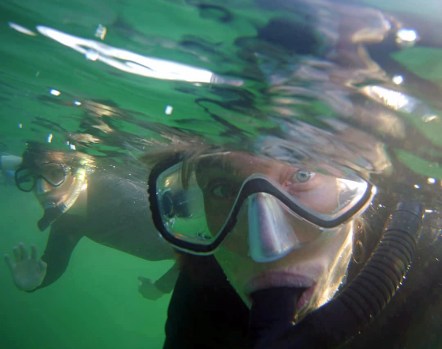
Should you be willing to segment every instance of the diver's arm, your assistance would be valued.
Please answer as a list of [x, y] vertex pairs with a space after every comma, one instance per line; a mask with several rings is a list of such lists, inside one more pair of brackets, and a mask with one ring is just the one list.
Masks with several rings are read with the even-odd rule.
[[173, 266], [162, 276], [154, 283], [157, 288], [163, 293], [169, 293], [172, 291], [174, 287], [179, 274], [179, 266], [177, 262], [175, 262]]
[[76, 245], [83, 235], [81, 232], [82, 230], [81, 217], [65, 214], [52, 224], [46, 248], [42, 257], [41, 258], [47, 265], [47, 269], [45, 277], [41, 285], [34, 289], [35, 290], [48, 286], [60, 278], [67, 268], [71, 255]]

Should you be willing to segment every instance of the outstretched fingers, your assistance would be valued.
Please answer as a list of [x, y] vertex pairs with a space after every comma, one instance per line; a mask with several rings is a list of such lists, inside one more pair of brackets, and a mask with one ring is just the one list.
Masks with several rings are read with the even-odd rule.
[[4, 259], [7, 265], [11, 272], [14, 270], [14, 265], [12, 261], [10, 256], [6, 254], [4, 257]]
[[23, 243], [20, 243], [12, 249], [12, 257], [7, 254], [4, 257], [4, 259], [11, 271], [14, 269], [16, 264], [24, 261], [28, 259], [32, 260], [37, 261], [37, 249], [35, 245], [31, 246], [30, 251], [30, 253], [28, 252]]
[[13, 253], [16, 263], [18, 263], [27, 258], [27, 252], [22, 242], [20, 244], [14, 247], [13, 249]]
[[30, 257], [29, 256], [28, 252], [23, 243], [20, 243], [19, 246], [19, 248], [21, 256], [21, 260], [26, 260]]
[[35, 245], [32, 245], [31, 248], [30, 259], [33, 260], [37, 260], [37, 249]]
[[19, 246], [15, 246], [13, 249], [13, 255], [16, 262], [19, 262], [21, 259], [21, 252]]

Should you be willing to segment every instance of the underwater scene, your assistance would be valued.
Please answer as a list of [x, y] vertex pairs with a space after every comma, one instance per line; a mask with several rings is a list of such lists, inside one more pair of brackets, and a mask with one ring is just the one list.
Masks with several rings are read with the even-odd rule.
[[442, 136], [442, 1], [338, 0], [165, 0], [29, 1], [5, 0], [0, 3], [0, 211], [0, 349], [277, 348], [442, 348]]

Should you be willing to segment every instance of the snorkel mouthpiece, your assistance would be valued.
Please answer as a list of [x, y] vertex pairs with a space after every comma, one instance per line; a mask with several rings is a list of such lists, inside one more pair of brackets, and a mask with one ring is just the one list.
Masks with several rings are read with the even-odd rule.
[[289, 329], [293, 324], [293, 320], [295, 316], [296, 305], [301, 295], [305, 290], [305, 288], [287, 287], [275, 287], [256, 291], [251, 294], [252, 304], [250, 315], [249, 336], [252, 346], [264, 339], [272, 338], [276, 334]]
[[49, 205], [45, 208], [43, 217], [38, 221], [37, 225], [40, 231], [43, 231], [50, 225], [59, 217], [64, 213], [64, 212], [63, 208], [59, 205], [51, 204], [53, 205]]
[[256, 262], [262, 263], [274, 261], [282, 258], [292, 251], [299, 245], [299, 241], [294, 233], [293, 228], [284, 216], [284, 211], [277, 199], [271, 195], [266, 193], [256, 193], [248, 197], [249, 252], [252, 259]]

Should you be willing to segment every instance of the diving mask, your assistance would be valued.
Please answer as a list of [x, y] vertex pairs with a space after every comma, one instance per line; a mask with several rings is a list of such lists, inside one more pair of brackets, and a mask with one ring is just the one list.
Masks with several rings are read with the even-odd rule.
[[[337, 227], [351, 218], [369, 203], [373, 190], [372, 185], [353, 173], [324, 173], [314, 172], [304, 167], [240, 152], [226, 152], [214, 154], [197, 156], [187, 159], [180, 155], [164, 163], [160, 163], [152, 170], [149, 180], [149, 195], [154, 223], [164, 238], [177, 248], [191, 253], [212, 254], [235, 225], [239, 212], [244, 204], [248, 205], [249, 245], [252, 253], [256, 252], [256, 260], [265, 262], [276, 259], [292, 250], [296, 242], [290, 235], [290, 225], [292, 221], [288, 216], [308, 222], [321, 230]], [[263, 238], [257, 231], [267, 224], [269, 229], [276, 229], [277, 233], [270, 245], [255, 241]]]
[[18, 169], [15, 173], [15, 181], [16, 185], [21, 191], [28, 192], [32, 191], [35, 187], [38, 179], [42, 179], [53, 187], [58, 187], [62, 185], [66, 179], [68, 173], [70, 168], [60, 163], [52, 162], [47, 162], [49, 163], [44, 163], [37, 167], [32, 167], [32, 168], [24, 166]]

